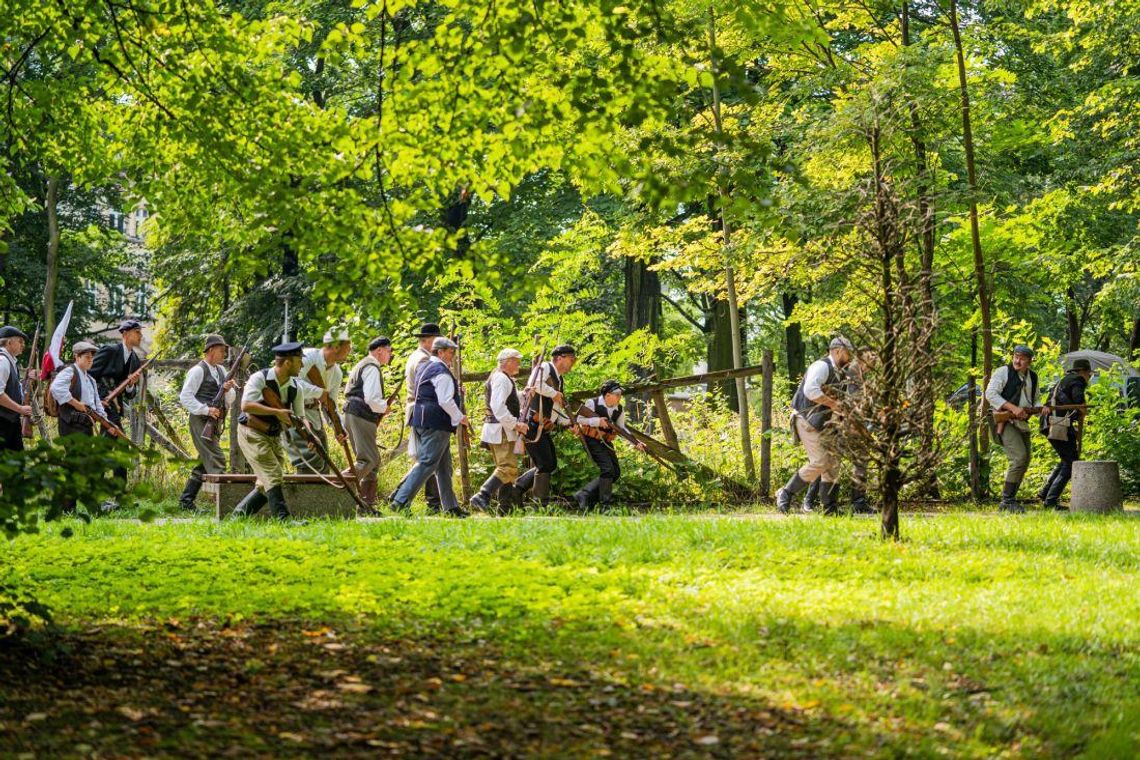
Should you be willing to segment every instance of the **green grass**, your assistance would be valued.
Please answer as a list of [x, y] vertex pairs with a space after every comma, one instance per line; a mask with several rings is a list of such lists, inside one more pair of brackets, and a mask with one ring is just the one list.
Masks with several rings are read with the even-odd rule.
[[57, 525], [4, 546], [0, 582], [32, 590], [64, 625], [121, 624], [200, 616], [230, 621], [316, 620], [363, 629], [368, 636], [431, 639], [461, 645], [488, 641], [510, 661], [533, 667], [584, 667], [603, 680], [652, 688], [675, 684], [720, 697], [758, 701], [801, 716], [833, 753], [938, 756], [1131, 756], [1140, 744], [1140, 519], [1041, 514], [1013, 518], [953, 514], [903, 520], [904, 543], [880, 543], [872, 521], [689, 516], [577, 519], [388, 520], [369, 524], [320, 522], [297, 528], [258, 523], [138, 524], [115, 519], [72, 525], [74, 537], [63, 539]]

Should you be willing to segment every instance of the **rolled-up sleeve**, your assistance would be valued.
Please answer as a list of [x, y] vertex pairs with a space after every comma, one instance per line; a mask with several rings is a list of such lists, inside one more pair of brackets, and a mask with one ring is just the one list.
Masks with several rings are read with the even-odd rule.
[[805, 375], [804, 384], [804, 395], [810, 401], [815, 402], [824, 396], [823, 385], [827, 380], [829, 373], [829, 368], [827, 363], [823, 361], [817, 361], [812, 364]]

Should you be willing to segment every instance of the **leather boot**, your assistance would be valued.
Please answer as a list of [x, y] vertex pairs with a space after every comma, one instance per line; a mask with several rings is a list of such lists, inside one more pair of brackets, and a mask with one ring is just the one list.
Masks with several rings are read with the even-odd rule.
[[534, 483], [535, 478], [538, 473], [537, 468], [531, 468], [515, 479], [514, 487], [520, 494], [524, 494], [532, 488]]
[[267, 499], [275, 519], [282, 521], [287, 521], [292, 517], [287, 507], [282, 487], [280, 486], [275, 486], [267, 491]]
[[253, 490], [237, 504], [229, 516], [231, 519], [238, 518], [251, 517], [261, 510], [268, 502], [268, 497], [255, 486]]
[[472, 496], [469, 501], [471, 506], [481, 510], [487, 510], [495, 493], [501, 488], [503, 484], [495, 475], [491, 475], [482, 485], [477, 493]]
[[790, 507], [794, 496], [807, 488], [809, 484], [801, 479], [797, 471], [787, 483], [780, 489], [776, 492], [776, 504], [779, 512], [786, 514], [790, 511]]
[[851, 506], [853, 514], [875, 514], [875, 509], [869, 503], [863, 490], [859, 489], [853, 489]]
[[516, 505], [516, 497], [518, 493], [513, 484], [505, 484], [501, 486], [495, 496], [492, 513], [500, 516], [508, 514], [512, 511]]
[[821, 483], [820, 488], [820, 502], [822, 507], [822, 511], [825, 516], [834, 516], [839, 514], [838, 503], [839, 488], [839, 483]]
[[1016, 496], [1020, 483], [1007, 481], [1004, 485], [1000, 503], [999, 510], [1009, 512], [1015, 514], [1020, 514], [1025, 512], [1025, 508], [1017, 502]]
[[598, 485], [598, 494], [599, 504], [602, 509], [607, 509], [613, 506], [613, 496], [612, 492], [614, 480], [607, 478], [599, 478]]
[[376, 504], [378, 497], [378, 481], [375, 473], [373, 472], [360, 481], [360, 493], [362, 498], [367, 505], [372, 507]]
[[195, 509], [195, 500], [203, 484], [200, 472], [195, 469], [191, 474], [179, 499], [179, 505], [183, 510], [192, 511]]
[[550, 502], [550, 488], [551, 474], [538, 472], [534, 477], [534, 483], [532, 493], [532, 497], [542, 505], [545, 506]]
[[802, 505], [802, 511], [806, 513], [810, 513], [820, 501], [820, 488], [822, 481], [818, 478], [809, 484], [804, 493]]

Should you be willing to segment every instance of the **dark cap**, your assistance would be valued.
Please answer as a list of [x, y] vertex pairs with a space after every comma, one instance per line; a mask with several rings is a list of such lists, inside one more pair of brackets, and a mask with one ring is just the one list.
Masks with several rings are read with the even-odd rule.
[[303, 343], [299, 342], [286, 342], [275, 346], [271, 349], [275, 356], [285, 358], [302, 355]]
[[1083, 358], [1079, 358], [1074, 360], [1071, 367], [1071, 371], [1092, 371], [1091, 362], [1087, 359]]
[[1014, 347], [1013, 352], [1015, 354], [1020, 354], [1032, 359], [1034, 358], [1034, 351], [1027, 346], [1023, 345], [1018, 345]]
[[552, 352], [552, 357], [569, 356], [576, 356], [576, 351], [574, 347], [568, 344], [563, 344], [554, 348]]
[[600, 389], [601, 394], [604, 395], [611, 393], [620, 393], [624, 391], [622, 384], [615, 380], [608, 380], [604, 383], [603, 383]]
[[214, 347], [219, 345], [229, 347], [229, 345], [221, 335], [207, 335], [204, 346], [204, 350], [207, 351]]
[[443, 335], [439, 326], [437, 323], [424, 323], [421, 327], [418, 332], [413, 333], [413, 337], [419, 338], [436, 337]]
[[0, 328], [0, 339], [18, 338], [22, 338], [26, 341], [29, 337], [27, 335], [17, 328], [13, 326], [4, 326]]
[[125, 319], [119, 324], [118, 330], [121, 334], [135, 329], [142, 330], [142, 324], [138, 320], [132, 319]]
[[389, 347], [392, 345], [390, 339], [386, 337], [376, 337], [368, 345], [368, 351], [370, 352], [382, 347]]

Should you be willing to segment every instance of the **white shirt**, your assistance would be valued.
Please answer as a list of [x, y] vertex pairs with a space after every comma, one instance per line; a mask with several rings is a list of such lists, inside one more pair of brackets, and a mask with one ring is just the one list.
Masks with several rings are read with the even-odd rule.
[[[205, 376], [200, 362], [190, 369], [187, 373], [178, 399], [191, 415], [200, 416], [208, 415], [210, 406], [194, 397], [198, 393]], [[210, 365], [211, 372], [214, 376], [214, 379], [220, 387], [225, 384], [225, 369], [220, 365]], [[232, 405], [237, 393], [232, 389], [225, 393], [225, 402], [227, 406]]]
[[[547, 398], [553, 398], [559, 391], [547, 382], [547, 377], [552, 377], [561, 383], [561, 376], [551, 362], [545, 362], [540, 366], [538, 379], [535, 391], [540, 395]], [[557, 424], [568, 427], [571, 423], [569, 417], [561, 403], [555, 403], [552, 408], [551, 418]]]
[[71, 393], [71, 384], [73, 376], [77, 371], [80, 375], [80, 393], [79, 400], [102, 416], [107, 416], [99, 396], [95, 381], [90, 375], [72, 364], [60, 371], [52, 382], [50, 388], [51, 395], [60, 406], [66, 405], [73, 397]]
[[404, 378], [404, 385], [406, 393], [406, 399], [410, 404], [414, 399], [416, 390], [415, 383], [415, 375], [416, 371], [421, 364], [431, 358], [430, 352], [421, 347], [417, 347], [409, 356], [406, 362]]
[[[430, 379], [435, 390], [437, 403], [449, 416], [453, 425], [458, 427], [464, 417], [463, 413], [455, 399], [455, 383], [450, 371], [446, 373], [440, 373]], [[444, 364], [437, 356], [431, 356], [429, 362]]]
[[[273, 375], [278, 384], [283, 403], [287, 394], [288, 388], [296, 385], [297, 391], [292, 410], [295, 415], [303, 417], [305, 400], [321, 397], [323, 390], [297, 377], [282, 381], [274, 367]], [[251, 376], [245, 384], [241, 402], [264, 403], [263, 392], [266, 386], [265, 372], [259, 371]]]
[[505, 441], [510, 442], [517, 440], [517, 433], [514, 428], [518, 418], [510, 412], [506, 405], [507, 400], [511, 394], [512, 389], [516, 388], [514, 380], [501, 370], [497, 369], [491, 373], [489, 381], [491, 388], [489, 407], [489, 413], [484, 421], [481, 432], [481, 441], [490, 444], [499, 444]]
[[381, 415], [387, 412], [388, 406], [384, 393], [381, 376], [382, 366], [373, 356], [367, 355], [353, 370], [354, 374], [359, 369], [359, 375], [362, 385], [361, 389], [365, 403], [373, 413]]
[[[583, 405], [598, 413], [599, 409], [605, 409], [606, 414], [614, 425], [623, 431], [628, 432], [625, 422], [625, 413], [624, 408], [621, 412], [615, 419], [612, 415], [619, 405], [611, 406], [605, 404], [603, 397], [586, 401]], [[590, 417], [579, 415], [577, 419], [578, 424], [593, 427], [601, 427], [602, 416], [598, 416]]]
[[15, 358], [8, 352], [6, 348], [0, 348], [0, 396], [6, 395], [4, 390], [6, 387], [12, 371], [16, 364]]
[[[1001, 393], [1009, 377], [1010, 365], [1001, 365], [992, 375], [985, 391], [985, 398], [994, 410], [1000, 410], [1006, 402]], [[1025, 408], [1033, 406], [1029, 393], [1031, 380], [1028, 370], [1024, 373], [1017, 373], [1021, 376], [1022, 382], [1021, 393], [1016, 405]], [[1020, 420], [1011, 420], [1015, 427], [1024, 431], [1029, 430], [1028, 422]]]
[[826, 360], [821, 359], [812, 363], [805, 374], [804, 381], [804, 395], [810, 401], [816, 402], [825, 395], [823, 388], [827, 383], [831, 373], [831, 367]]
[[[299, 375], [306, 383], [311, 385], [308, 380], [310, 369], [315, 367], [322, 379], [334, 409], [337, 396], [343, 383], [343, 372], [337, 363], [326, 364], [321, 347], [304, 349], [302, 366]], [[306, 409], [306, 415], [312, 425], [319, 430], [323, 425], [323, 419], [319, 405]]]

